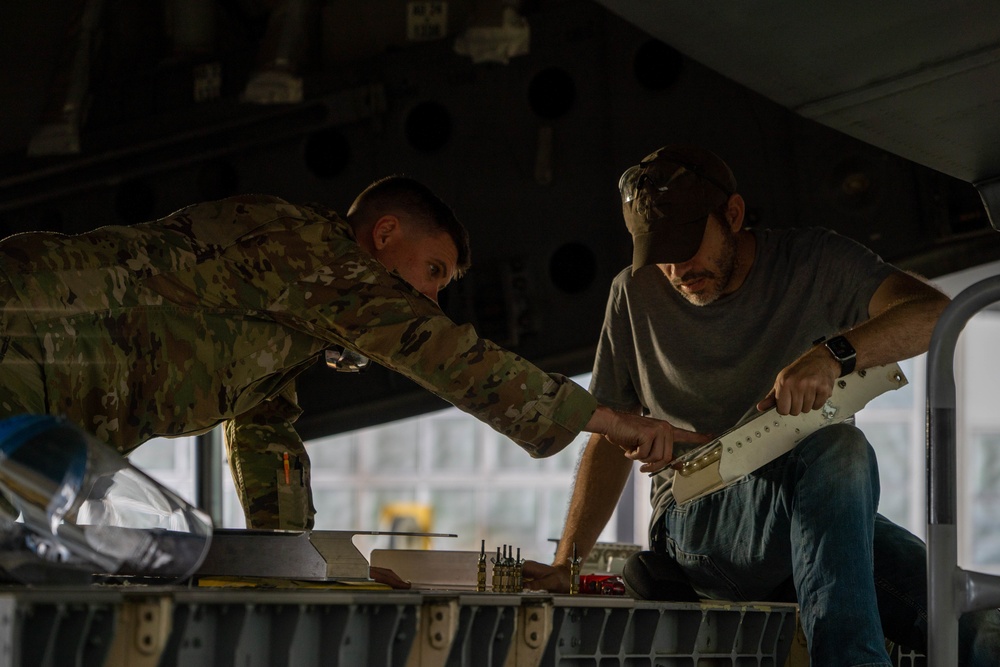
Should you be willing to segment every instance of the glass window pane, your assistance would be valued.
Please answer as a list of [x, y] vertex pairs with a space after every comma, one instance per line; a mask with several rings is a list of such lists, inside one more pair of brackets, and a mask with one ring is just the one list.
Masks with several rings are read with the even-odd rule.
[[[913, 358], [897, 362], [909, 383], [898, 389], [886, 392], [872, 400], [865, 410], [882, 409], [893, 409], [912, 408], [917, 390], [923, 392], [923, 387], [914, 387], [915, 378], [914, 359]], [[926, 355], [921, 355], [920, 360], [922, 364]]]
[[359, 529], [355, 517], [355, 500], [353, 491], [348, 489], [317, 489], [314, 484], [313, 499], [316, 509], [315, 528], [330, 530], [348, 530]]
[[436, 547], [449, 550], [478, 550], [481, 546], [479, 541], [476, 508], [476, 492], [473, 488], [462, 490], [438, 490], [431, 493], [433, 512], [433, 532], [457, 534], [457, 538], [438, 539]]
[[429, 461], [431, 474], [440, 471], [456, 471], [471, 472], [477, 469], [482, 456], [482, 446], [476, 436], [477, 424], [473, 418], [465, 419], [438, 419], [433, 424]]
[[415, 492], [412, 485], [400, 488], [384, 488], [369, 490], [367, 494], [371, 500], [367, 521], [364, 525], [364, 530], [390, 530], [391, 515], [388, 511], [392, 505], [403, 503], [413, 503], [416, 499]]
[[393, 472], [406, 471], [413, 472], [417, 471], [418, 455], [418, 439], [417, 426], [413, 420], [378, 427], [371, 431], [361, 446], [366, 449], [364, 460], [366, 472]]
[[544, 462], [548, 469], [554, 472], [565, 473], [570, 476], [575, 472], [580, 455], [583, 449], [590, 437], [590, 433], [582, 433], [562, 451], [544, 460]]
[[995, 510], [1000, 504], [1000, 494], [977, 496], [971, 509], [972, 513], [972, 556], [973, 564], [981, 566], [990, 565], [1000, 565], [1000, 517]]
[[315, 474], [318, 469], [324, 469], [328, 472], [343, 475], [351, 474], [356, 470], [357, 450], [357, 435], [352, 433], [328, 437], [309, 441], [306, 446]]
[[177, 447], [182, 446], [189, 446], [189, 438], [172, 439], [162, 438], [154, 438], [143, 444], [129, 454], [128, 458], [131, 463], [145, 472], [156, 471], [173, 471], [177, 465]]
[[1000, 433], [984, 433], [973, 438], [969, 454], [969, 463], [971, 467], [968, 478], [972, 518], [972, 528], [970, 532], [973, 564], [979, 566], [1000, 565], [1000, 514], [996, 511], [1000, 506], [1000, 488], [996, 485], [1000, 477]]
[[537, 471], [542, 462], [533, 458], [523, 449], [517, 445], [511, 440], [505, 437], [496, 439], [497, 445], [496, 467], [499, 472], [523, 471]]
[[[568, 510], [571, 491], [570, 483], [567, 483], [565, 486], [544, 491], [547, 497], [547, 505], [548, 519], [551, 525], [561, 528], [566, 516]], [[554, 535], [551, 537], [558, 537]]]
[[498, 490], [487, 491], [487, 545], [501, 546], [505, 544], [524, 550], [535, 545], [536, 541], [535, 527], [538, 502], [536, 490], [529, 488]]
[[228, 483], [224, 484], [223, 505], [223, 528], [246, 528], [245, 516], [229, 474], [223, 474]]
[[[545, 534], [540, 537], [547, 539], [557, 539], [560, 537], [568, 508], [571, 490], [569, 482], [562, 488], [550, 489], [545, 492], [547, 504], [546, 508], [548, 521]], [[552, 550], [554, 552], [555, 546], [553, 543]]]
[[860, 425], [876, 453], [878, 462], [881, 493], [878, 511], [891, 521], [908, 528], [912, 501], [910, 480], [916, 468], [912, 459], [911, 437], [909, 424], [898, 422], [868, 422]]
[[990, 494], [996, 491], [998, 480], [1000, 480], [1000, 434], [983, 434], [974, 439], [970, 458], [972, 463], [972, 473], [970, 477], [973, 494]]

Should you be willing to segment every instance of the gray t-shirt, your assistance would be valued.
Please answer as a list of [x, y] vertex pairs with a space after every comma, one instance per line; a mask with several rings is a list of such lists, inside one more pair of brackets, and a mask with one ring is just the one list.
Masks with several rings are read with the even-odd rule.
[[[644, 413], [670, 421], [676, 426], [701, 433], [720, 434], [740, 422], [770, 390], [779, 371], [823, 337], [829, 337], [868, 319], [868, 305], [875, 291], [894, 268], [856, 242], [825, 229], [752, 230], [756, 238], [756, 257], [746, 280], [738, 290], [706, 306], [694, 306], [678, 293], [655, 267], [646, 267], [633, 275], [629, 266], [614, 279], [594, 365], [591, 391], [602, 404], [625, 411], [641, 404]], [[653, 516], [658, 517], [669, 494], [673, 471], [669, 469], [653, 478], [652, 492]]]

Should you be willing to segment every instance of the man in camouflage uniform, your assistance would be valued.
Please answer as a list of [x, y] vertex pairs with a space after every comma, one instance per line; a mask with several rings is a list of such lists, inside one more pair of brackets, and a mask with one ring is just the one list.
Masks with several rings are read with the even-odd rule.
[[560, 451], [583, 429], [607, 434], [633, 458], [661, 463], [677, 431], [663, 422], [616, 413], [598, 405], [589, 393], [562, 376], [546, 374], [523, 359], [479, 337], [471, 326], [452, 323], [436, 305], [436, 292], [469, 266], [468, 236], [449, 208], [421, 184], [405, 177], [389, 177], [370, 186], [355, 201], [345, 219], [322, 207], [293, 205], [275, 197], [245, 196], [190, 206], [160, 220], [127, 227], [107, 227], [75, 236], [43, 232], [19, 234], [0, 241], [0, 418], [22, 413], [62, 414], [125, 454], [152, 437], [193, 435], [224, 423], [230, 465], [249, 528], [305, 529], [313, 525], [309, 461], [303, 444], [292, 425], [299, 414], [293, 379], [332, 346], [344, 346], [406, 376], [514, 440], [536, 458]]

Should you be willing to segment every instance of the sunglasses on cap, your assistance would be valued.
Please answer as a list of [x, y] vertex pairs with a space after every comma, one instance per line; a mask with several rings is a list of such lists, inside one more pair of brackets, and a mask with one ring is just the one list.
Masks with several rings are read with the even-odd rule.
[[[714, 185], [728, 197], [734, 193], [719, 181], [703, 171], [700, 165], [671, 160], [666, 161], [658, 160], [642, 161], [626, 170], [619, 179], [619, 189], [623, 203], [627, 204], [633, 201], [641, 190], [649, 188], [660, 194], [673, 190], [683, 190], [690, 187], [692, 178], [700, 179]], [[670, 168], [665, 167], [669, 164]]]

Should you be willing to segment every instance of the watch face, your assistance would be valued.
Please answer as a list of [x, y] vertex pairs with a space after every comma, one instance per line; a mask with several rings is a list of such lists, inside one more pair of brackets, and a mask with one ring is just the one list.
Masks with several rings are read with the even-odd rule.
[[856, 352], [849, 342], [843, 336], [839, 336], [829, 340], [826, 344], [828, 348], [838, 359], [848, 358], [855, 355]]

